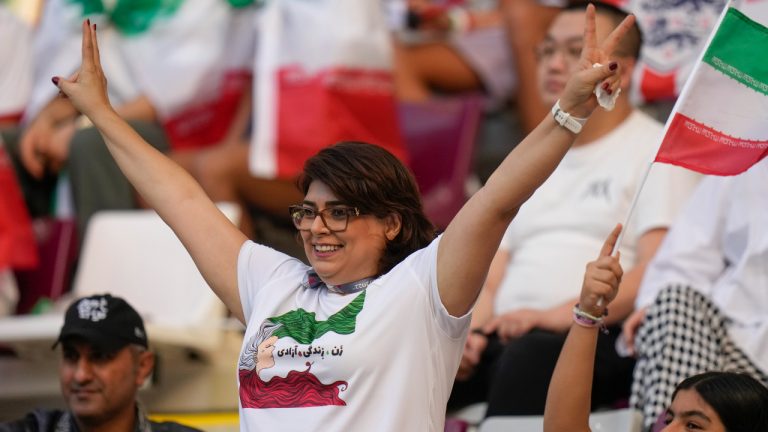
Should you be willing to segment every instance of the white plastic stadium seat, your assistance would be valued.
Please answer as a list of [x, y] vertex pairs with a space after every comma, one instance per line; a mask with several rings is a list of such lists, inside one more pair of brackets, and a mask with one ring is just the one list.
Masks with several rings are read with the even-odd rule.
[[[635, 410], [629, 409], [621, 409], [619, 410], [602, 411], [591, 414], [589, 421], [592, 432], [641, 432], [641, 414]], [[479, 432], [541, 432], [543, 428], [543, 416], [501, 416], [488, 418], [480, 425]]]
[[[213, 293], [198, 271], [189, 255], [170, 228], [151, 210], [102, 211], [93, 217], [86, 234], [72, 293], [75, 298], [100, 293], [108, 293], [125, 298], [144, 318], [151, 346], [168, 367], [161, 373], [170, 380], [175, 372], [183, 369], [183, 363], [209, 364], [224, 357], [222, 342], [233, 331], [223, 329], [226, 317], [226, 307]], [[8, 399], [57, 395], [56, 364], [59, 356], [52, 355], [51, 348], [63, 322], [64, 304], [57, 312], [45, 315], [8, 317], [0, 319], [0, 346], [11, 348], [17, 356], [0, 358], [0, 373], [3, 383], [0, 387], [0, 406]], [[239, 210], [234, 204], [219, 204], [221, 211], [236, 224], [239, 219]]]

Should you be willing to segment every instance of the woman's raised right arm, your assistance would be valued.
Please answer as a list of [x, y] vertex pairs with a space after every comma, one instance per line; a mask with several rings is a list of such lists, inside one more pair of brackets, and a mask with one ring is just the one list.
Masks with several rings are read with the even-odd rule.
[[80, 70], [72, 79], [53, 77], [54, 82], [82, 114], [86, 115], [100, 131], [106, 142], [109, 150], [126, 177], [147, 202], [173, 230], [190, 254], [204, 278], [233, 314], [240, 320], [244, 320], [237, 283], [237, 260], [240, 248], [247, 238], [223, 215], [191, 176], [183, 169], [147, 143], [118, 115], [109, 102], [106, 91], [106, 81], [101, 67], [95, 26], [86, 21], [83, 25], [82, 62]]

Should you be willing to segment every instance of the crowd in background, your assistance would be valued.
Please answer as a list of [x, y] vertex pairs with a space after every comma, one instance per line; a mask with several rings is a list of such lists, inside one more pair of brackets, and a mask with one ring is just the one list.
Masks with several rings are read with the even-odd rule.
[[[263, 229], [294, 235], [287, 208], [304, 197], [295, 185], [298, 172], [278, 165], [270, 176], [253, 154], [262, 155], [264, 121], [280, 116], [313, 153], [332, 142], [320, 143], [304, 118], [326, 100], [302, 101], [289, 111], [264, 101], [270, 85], [263, 77], [272, 46], [265, 42], [265, 1], [178, 0], [137, 7], [138, 2], [44, 0], [35, 22], [24, 22], [0, 2], [0, 156], [0, 170], [15, 174], [0, 184], [0, 201], [15, 218], [0, 226], [0, 311], [12, 316], [19, 293], [13, 270], [34, 271], [36, 260], [14, 258], [33, 240], [35, 222], [49, 218], [72, 219], [82, 243], [91, 217], [99, 211], [146, 207], [114, 161], [97, 129], [49, 82], [52, 76], [76, 73], [80, 58], [80, 23], [87, 17], [97, 26], [110, 100], [119, 114], [149, 143], [191, 173], [212, 200], [237, 202], [245, 210], [240, 229], [251, 239], [270, 236]], [[623, 219], [661, 135], [662, 125], [725, 2], [679, 2], [674, 5], [641, 0], [617, 0], [597, 12], [608, 31], [620, 23], [623, 11], [636, 14], [638, 29], [616, 51], [624, 76], [614, 110], [595, 113], [558, 169], [523, 208], [506, 233], [476, 306], [449, 407], [454, 410], [476, 401], [488, 402], [487, 415], [543, 415], [549, 381], [568, 333], [586, 262], [593, 258], [613, 224]], [[643, 411], [647, 428], [658, 420], [680, 380], [706, 370], [737, 370], [768, 384], [768, 354], [760, 343], [768, 336], [768, 234], [764, 227], [768, 167], [764, 161], [737, 179], [704, 179], [682, 169], [654, 166], [620, 252], [625, 275], [606, 322], [611, 333], [599, 336], [592, 402], [594, 409], [628, 405]], [[387, 28], [385, 61], [354, 58], [347, 65], [372, 64], [387, 73], [380, 105], [350, 139], [365, 140], [385, 113], [401, 104], [482, 94], [486, 116], [502, 113], [523, 135], [533, 130], [557, 100], [582, 51], [583, 3], [575, 7], [556, 1], [518, 0], [382, 0], [373, 2]], [[685, 328], [702, 327], [702, 321], [718, 317], [710, 337], [663, 326], [670, 314], [705, 309], [712, 312]], [[705, 353], [713, 360], [681, 369], [667, 361], [655, 340], [698, 358], [702, 355], [689, 346], [715, 340]], [[628, 342], [637, 359], [615, 348]], [[407, 152], [393, 144], [395, 155], [408, 162]], [[349, 24], [340, 17], [338, 35]], [[477, 137], [476, 152], [483, 152], [481, 136]], [[287, 251], [302, 259], [300, 248]], [[305, 59], [305, 67], [311, 70], [313, 59]], [[22, 193], [11, 201], [12, 189]], [[314, 36], [302, 34], [301, 44]], [[653, 374], [664, 368], [664, 378]]]

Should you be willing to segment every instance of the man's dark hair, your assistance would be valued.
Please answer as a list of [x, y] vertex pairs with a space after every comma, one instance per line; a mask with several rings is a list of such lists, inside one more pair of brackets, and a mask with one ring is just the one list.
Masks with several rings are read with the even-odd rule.
[[[575, 0], [568, 3], [563, 9], [563, 11], [584, 11], [590, 2], [596, 7], [596, 14], [604, 16], [610, 19], [614, 26], [614, 28], [620, 24], [629, 14], [624, 10], [614, 5], [598, 1], [586, 2], [582, 0]], [[642, 32], [636, 20], [632, 27], [619, 43], [615, 51], [615, 55], [625, 57], [639, 58], [643, 40]]]

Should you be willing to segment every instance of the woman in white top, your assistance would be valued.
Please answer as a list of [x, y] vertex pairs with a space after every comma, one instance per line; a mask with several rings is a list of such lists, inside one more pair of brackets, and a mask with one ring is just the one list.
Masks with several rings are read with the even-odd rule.
[[460, 357], [469, 322], [469, 314], [504, 231], [521, 205], [554, 169], [574, 140], [572, 117], [587, 118], [598, 104], [592, 91], [598, 84], [614, 90], [619, 87], [619, 66], [609, 55], [633, 21], [631, 16], [598, 47], [595, 35], [594, 8], [588, 8], [580, 72], [574, 74], [559, 102], [558, 120], [548, 116], [505, 160], [483, 188], [471, 198], [442, 235], [436, 238], [423, 214], [414, 180], [400, 161], [377, 146], [350, 142], [326, 148], [307, 162], [300, 185], [306, 198], [290, 210], [311, 266], [249, 240], [223, 216], [188, 174], [146, 143], [113, 111], [104, 90], [106, 81], [100, 67], [95, 28], [83, 23], [83, 64], [74, 79], [54, 78], [54, 83], [101, 132], [117, 163], [144, 198], [175, 231], [211, 287], [236, 317], [247, 325], [239, 369], [241, 424], [242, 430], [303, 430], [323, 428], [331, 430], [442, 430], [446, 403]]

